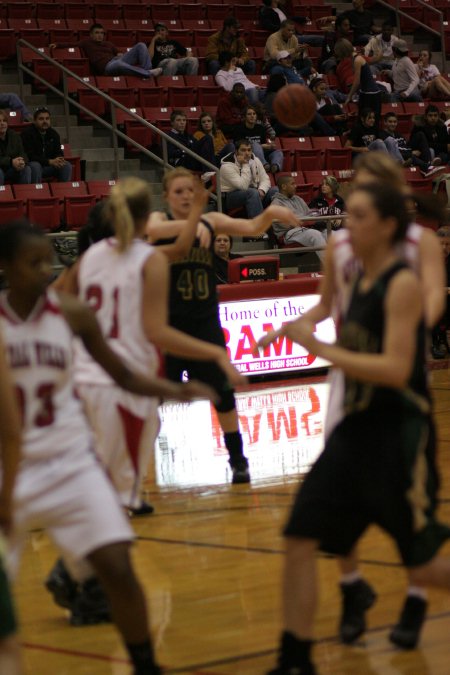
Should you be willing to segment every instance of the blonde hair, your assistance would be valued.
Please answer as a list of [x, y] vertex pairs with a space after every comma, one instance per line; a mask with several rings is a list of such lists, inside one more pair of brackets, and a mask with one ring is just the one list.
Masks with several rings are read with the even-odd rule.
[[126, 251], [129, 247], [136, 233], [138, 223], [147, 219], [152, 207], [152, 194], [149, 184], [143, 180], [135, 177], [129, 177], [120, 180], [113, 187], [105, 206], [105, 216], [112, 224], [118, 243], [118, 249], [121, 253]]
[[355, 161], [354, 168], [356, 173], [361, 170], [366, 171], [384, 183], [388, 183], [400, 189], [404, 188], [406, 182], [402, 167], [386, 153], [378, 151], [371, 151], [369, 152], [360, 154]]
[[169, 189], [172, 182], [176, 179], [185, 177], [193, 179], [193, 174], [187, 169], [183, 167], [178, 167], [165, 173], [163, 177], [162, 182], [163, 192], [167, 193]]

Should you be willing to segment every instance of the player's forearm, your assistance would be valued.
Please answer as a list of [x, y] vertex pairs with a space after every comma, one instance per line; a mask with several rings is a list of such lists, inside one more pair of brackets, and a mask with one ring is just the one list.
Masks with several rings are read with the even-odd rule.
[[177, 398], [179, 386], [173, 383], [168, 380], [156, 377], [150, 378], [143, 377], [136, 373], [124, 368], [123, 373], [116, 382], [122, 389], [138, 395], [163, 398], [167, 399], [172, 398]]
[[190, 359], [205, 361], [212, 361], [216, 362], [222, 358], [224, 352], [222, 348], [192, 337], [172, 327], [162, 325], [147, 335], [148, 339], [160, 349], [165, 352], [175, 356], [183, 356]]

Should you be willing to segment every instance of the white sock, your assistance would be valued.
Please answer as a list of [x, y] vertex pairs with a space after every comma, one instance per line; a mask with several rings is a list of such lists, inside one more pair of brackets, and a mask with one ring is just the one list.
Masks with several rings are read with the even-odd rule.
[[425, 601], [427, 600], [427, 592], [425, 588], [421, 587], [413, 586], [409, 586], [407, 592], [407, 596], [410, 597], [417, 597]]
[[357, 569], [356, 571], [346, 574], [342, 575], [340, 581], [341, 585], [350, 585], [362, 579], [361, 573]]

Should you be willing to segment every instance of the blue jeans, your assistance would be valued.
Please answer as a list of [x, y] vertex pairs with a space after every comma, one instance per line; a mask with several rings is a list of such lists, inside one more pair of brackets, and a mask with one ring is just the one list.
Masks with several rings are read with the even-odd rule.
[[275, 187], [271, 187], [268, 191], [262, 198], [261, 196], [256, 188], [249, 188], [246, 190], [236, 190], [225, 193], [222, 194], [224, 205], [224, 209], [226, 213], [230, 210], [235, 208], [244, 207], [246, 210], [248, 218], [253, 218], [261, 214], [264, 209], [265, 208], [270, 205], [274, 195], [279, 189]]
[[20, 172], [12, 168], [5, 170], [0, 169], [0, 185], [4, 185], [6, 179], [10, 180], [14, 184], [32, 184], [31, 175], [31, 167], [27, 164]]
[[23, 119], [26, 118], [30, 118], [31, 114], [22, 101], [16, 94], [12, 93], [0, 93], [0, 108], [7, 108], [21, 113]]
[[307, 45], [321, 47], [324, 41], [324, 37], [320, 35], [313, 35], [297, 34], [297, 37], [299, 44], [305, 44]]
[[[250, 59], [240, 66], [245, 74], [256, 74], [256, 65], [255, 61]], [[207, 62], [208, 74], [214, 75], [218, 72], [221, 67], [218, 60], [211, 60]]]
[[67, 182], [71, 181], [72, 173], [72, 166], [68, 161], [63, 167], [59, 168], [51, 166], [43, 166], [38, 162], [30, 162], [30, 167], [32, 171], [32, 183], [41, 183], [45, 178], [56, 177], [58, 182]]
[[163, 59], [159, 62], [158, 67], [161, 67], [163, 71], [163, 75], [172, 76], [180, 74], [197, 75], [199, 66], [199, 60], [195, 57], [186, 57], [178, 59], [170, 58]]
[[105, 75], [117, 76], [124, 75], [133, 75], [143, 77], [149, 77], [149, 71], [152, 67], [150, 56], [146, 45], [142, 42], [136, 44], [127, 52], [110, 60], [105, 67]]
[[267, 163], [276, 164], [279, 168], [281, 172], [283, 168], [283, 155], [282, 151], [277, 149], [271, 150], [263, 149], [260, 143], [254, 141], [252, 144], [252, 150], [254, 154], [262, 163], [264, 165]]
[[253, 87], [245, 90], [246, 95], [250, 103], [250, 104], [254, 105], [260, 103], [264, 98], [266, 94], [266, 89], [258, 89], [257, 87]]

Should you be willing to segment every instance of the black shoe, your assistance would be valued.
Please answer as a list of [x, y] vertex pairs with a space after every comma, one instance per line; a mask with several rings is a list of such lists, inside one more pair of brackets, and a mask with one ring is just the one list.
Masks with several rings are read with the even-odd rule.
[[112, 621], [109, 603], [104, 592], [96, 578], [91, 578], [82, 584], [76, 597], [70, 608], [71, 612], [70, 623], [75, 626], [93, 625]]
[[313, 664], [310, 662], [302, 667], [298, 666], [292, 666], [287, 668], [281, 667], [276, 668], [268, 672], [267, 675], [316, 675], [316, 670]]
[[128, 513], [130, 517], [135, 517], [151, 515], [154, 511], [154, 507], [150, 504], [144, 501], [142, 501], [140, 506], [135, 508], [128, 508]]
[[418, 643], [422, 626], [426, 617], [427, 604], [426, 600], [416, 596], [408, 596], [404, 604], [399, 620], [390, 633], [389, 638], [392, 643], [404, 649], [414, 649]]
[[78, 592], [78, 584], [70, 575], [66, 569], [62, 560], [58, 559], [45, 582], [45, 586], [49, 592], [53, 595], [53, 601], [59, 606], [70, 610]]
[[230, 465], [232, 472], [232, 484], [241, 484], [250, 483], [251, 481], [248, 465], [248, 460], [244, 456], [238, 460], [232, 463], [230, 460]]
[[374, 603], [376, 599], [376, 594], [370, 585], [362, 579], [350, 584], [341, 584], [341, 590], [343, 598], [343, 609], [339, 629], [339, 637], [341, 641], [346, 644], [350, 644], [356, 641], [364, 632], [366, 628], [365, 613]]

